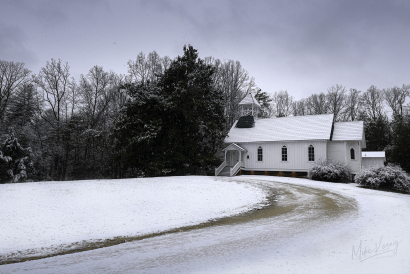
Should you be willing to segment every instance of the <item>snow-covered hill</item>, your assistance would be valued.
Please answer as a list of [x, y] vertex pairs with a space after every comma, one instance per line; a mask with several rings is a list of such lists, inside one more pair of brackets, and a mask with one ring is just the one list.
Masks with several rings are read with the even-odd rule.
[[137, 236], [205, 222], [212, 219], [238, 214], [249, 210], [265, 202], [267, 193], [263, 189], [247, 184], [216, 180], [212, 177], [196, 176], [186, 177], [167, 177], [136, 179], [76, 181], [64, 182], [44, 182], [0, 185], [0, 259], [7, 257], [44, 255], [78, 247], [85, 241], [89, 242], [123, 236]]
[[[68, 183], [45, 183], [1, 186], [0, 201], [8, 213], [13, 205], [19, 209], [21, 202], [7, 198], [3, 200], [5, 196], [18, 196], [23, 200], [30, 196], [39, 197], [26, 199], [47, 208], [47, 203], [40, 201], [54, 194], [60, 197], [71, 197], [71, 202], [64, 207], [65, 202], [56, 200], [54, 208], [64, 208], [76, 203], [79, 211], [88, 208], [100, 218], [112, 218], [110, 224], [98, 223], [120, 232], [123, 222], [118, 222], [114, 212], [126, 212], [135, 202], [114, 201], [120, 197], [137, 198], [145, 203], [143, 207], [153, 215], [141, 217], [139, 225], [147, 231], [152, 231], [170, 220], [179, 219], [181, 225], [191, 224], [204, 216], [220, 216], [246, 210], [264, 201], [266, 194], [259, 186], [274, 189], [278, 195], [272, 212], [284, 206], [290, 206], [292, 210], [282, 214], [263, 217], [252, 221], [207, 227], [163, 235], [94, 250], [13, 264], [0, 265], [0, 273], [190, 273], [395, 273], [409, 273], [410, 236], [408, 232], [410, 225], [410, 195], [361, 188], [354, 184], [342, 184], [313, 181], [305, 179], [264, 176], [240, 176], [232, 178], [188, 177], [145, 179], [132, 180], [75, 182], [70, 188]], [[27, 226], [35, 227], [36, 237], [48, 239], [47, 225], [53, 225], [52, 210], [46, 209], [49, 215], [37, 221], [35, 216], [28, 216]], [[62, 229], [68, 234], [88, 231], [78, 222], [71, 230]], [[8, 217], [9, 225], [14, 222], [13, 216], [0, 210], [1, 225], [3, 230], [4, 215]], [[0, 247], [4, 250], [3, 240], [11, 247], [14, 242], [1, 234]], [[33, 214], [38, 211], [42, 212], [37, 205], [33, 210], [21, 208]], [[138, 215], [131, 212], [123, 215], [122, 220]], [[76, 212], [74, 214], [88, 220], [88, 215]], [[93, 201], [86, 202], [89, 196], [101, 197]], [[17, 243], [26, 248], [23, 240], [17, 239]], [[170, 214], [158, 214], [158, 208]], [[95, 237], [89, 231], [86, 240]], [[106, 216], [96, 208], [106, 211]], [[145, 224], [144, 218], [152, 223]], [[38, 196], [41, 192], [47, 196]], [[115, 235], [107, 232], [107, 236]]]

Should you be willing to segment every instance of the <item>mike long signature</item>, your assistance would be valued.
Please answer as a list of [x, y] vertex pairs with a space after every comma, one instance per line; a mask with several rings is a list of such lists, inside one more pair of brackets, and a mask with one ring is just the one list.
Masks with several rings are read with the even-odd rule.
[[392, 254], [392, 256], [397, 254], [399, 243], [402, 241], [396, 241], [398, 240], [387, 242], [383, 242], [383, 236], [381, 236], [380, 240], [370, 245], [365, 245], [361, 239], [359, 246], [356, 249], [353, 245], [352, 252], [352, 260], [356, 258], [360, 260], [360, 262], [379, 256], [383, 254], [388, 254], [386, 253]]

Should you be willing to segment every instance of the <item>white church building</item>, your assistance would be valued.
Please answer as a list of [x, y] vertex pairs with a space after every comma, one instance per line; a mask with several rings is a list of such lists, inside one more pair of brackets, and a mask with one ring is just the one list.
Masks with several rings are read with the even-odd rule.
[[227, 145], [224, 149], [224, 161], [215, 171], [215, 175], [234, 176], [240, 172], [254, 174], [275, 174], [279, 175], [290, 174], [294, 176], [299, 173], [307, 173], [311, 166], [320, 160], [331, 160], [345, 163], [350, 167], [352, 174], [359, 174], [362, 169], [362, 149], [366, 147], [363, 121], [341, 122], [334, 122], [333, 114], [314, 115], [259, 119], [255, 118], [260, 104], [254, 104], [255, 98], [249, 94], [240, 104], [240, 112], [247, 115], [239, 118], [233, 125], [224, 141]]

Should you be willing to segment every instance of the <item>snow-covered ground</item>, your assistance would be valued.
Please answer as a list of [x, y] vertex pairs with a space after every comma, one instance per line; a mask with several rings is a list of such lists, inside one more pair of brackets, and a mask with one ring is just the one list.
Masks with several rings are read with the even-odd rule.
[[169, 177], [115, 180], [99, 180], [64, 182], [47, 182], [0, 185], [0, 260], [7, 258], [42, 255], [78, 247], [85, 241], [89, 242], [123, 236], [138, 236], [201, 223], [213, 219], [237, 214], [248, 211], [266, 202], [266, 191], [257, 186], [241, 183], [217, 181], [212, 177], [188, 176], [186, 177]]
[[[222, 207], [225, 200], [236, 199], [237, 194], [231, 194], [231, 186], [236, 186], [235, 181], [239, 182], [239, 186], [253, 191], [252, 185], [259, 191], [260, 185], [278, 189], [284, 194], [278, 198], [278, 205], [300, 202], [292, 212], [269, 218], [265, 218], [245, 223], [209, 227], [165, 235], [89, 251], [27, 262], [0, 266], [0, 273], [239, 273], [410, 273], [410, 195], [359, 188], [356, 184], [340, 184], [312, 181], [305, 179], [261, 176], [240, 176], [227, 179], [219, 179], [221, 184], [229, 189], [224, 192], [225, 197], [217, 202], [216, 208]], [[355, 209], [339, 215], [332, 215], [331, 210], [326, 213], [326, 206], [331, 204]]]

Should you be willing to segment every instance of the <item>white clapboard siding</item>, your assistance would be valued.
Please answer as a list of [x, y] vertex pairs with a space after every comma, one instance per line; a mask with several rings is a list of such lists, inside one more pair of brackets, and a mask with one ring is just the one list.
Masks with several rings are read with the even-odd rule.
[[[346, 162], [350, 168], [353, 174], [357, 174], [361, 172], [361, 168], [362, 156], [361, 158], [362, 143], [357, 141], [348, 141], [350, 142], [346, 142]], [[351, 156], [350, 151], [353, 147], [355, 155], [355, 159], [351, 159]]]
[[383, 166], [386, 159], [385, 155], [385, 151], [365, 151], [361, 153], [362, 157], [362, 169], [366, 169], [371, 167], [374, 166]]
[[[361, 146], [360, 142], [352, 141], [354, 142], [340, 141], [332, 141], [327, 143], [328, 153], [328, 159], [337, 162], [342, 162], [347, 164], [350, 168], [352, 173], [356, 174], [361, 171]], [[353, 148], [355, 153], [355, 159], [351, 159], [350, 149]]]
[[[314, 162], [309, 161], [308, 156], [308, 146], [313, 145], [315, 149], [315, 162], [319, 160], [326, 160], [326, 141], [296, 141], [294, 142], [273, 142], [251, 143], [237, 143], [248, 151], [243, 154], [242, 160], [245, 164], [244, 170], [265, 171], [302, 171], [307, 172]], [[288, 157], [287, 161], [282, 161], [282, 148], [284, 145], [287, 147]], [[263, 150], [263, 161], [258, 161], [257, 152], [260, 145]]]
[[345, 142], [339, 141], [335, 141], [333, 142], [329, 142], [327, 143], [328, 153], [328, 159], [333, 161], [340, 162], [345, 162], [346, 157], [345, 153], [346, 149], [346, 145]]
[[370, 157], [366, 158], [362, 158], [362, 168], [365, 169], [375, 166], [383, 166], [384, 164], [385, 159], [381, 158], [375, 158]]

